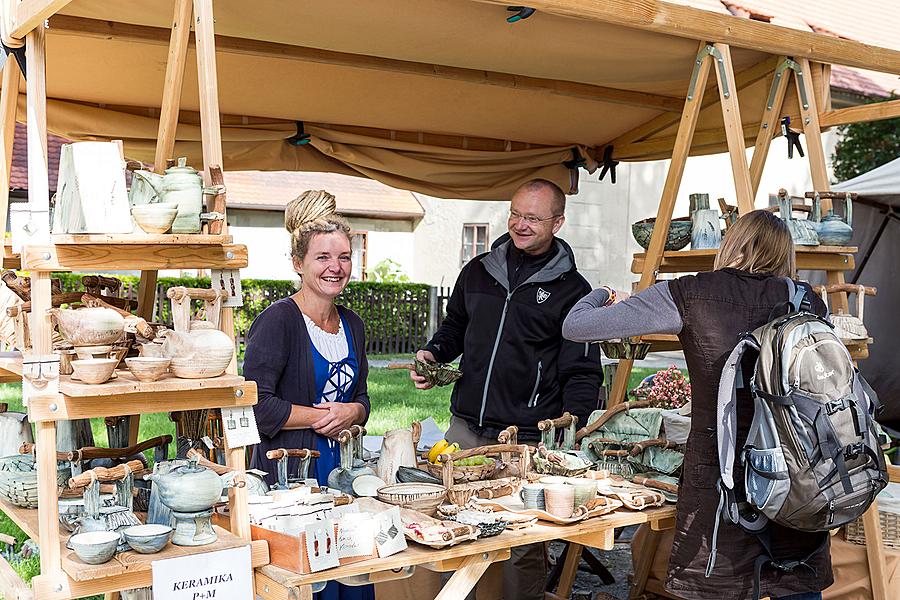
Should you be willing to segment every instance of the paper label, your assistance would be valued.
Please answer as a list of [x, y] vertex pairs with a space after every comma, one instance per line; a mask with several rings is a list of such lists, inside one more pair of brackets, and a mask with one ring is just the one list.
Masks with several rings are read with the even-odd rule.
[[347, 513], [338, 523], [338, 534], [337, 545], [339, 558], [345, 558], [371, 555], [375, 544], [375, 532], [377, 524], [370, 513]]
[[27, 406], [29, 398], [43, 396], [56, 396], [59, 392], [59, 377], [60, 359], [59, 355], [53, 354], [51, 355], [27, 355], [23, 357], [23, 383], [22, 392], [23, 404]]
[[254, 597], [252, 581], [251, 550], [249, 545], [237, 548], [156, 561], [152, 561], [153, 600], [243, 600]]
[[339, 566], [339, 560], [336, 541], [334, 533], [335, 529], [335, 521], [327, 519], [306, 525], [304, 529], [306, 546], [311, 571], [315, 572]]
[[254, 412], [252, 407], [221, 408], [222, 415], [223, 429], [225, 433], [226, 442], [228, 449], [258, 444], [260, 443], [260, 436], [257, 425]]
[[243, 306], [242, 290], [239, 270], [233, 269], [220, 270], [214, 269], [211, 272], [211, 277], [212, 287], [217, 290], [225, 290], [227, 295], [224, 300], [222, 305], [225, 307], [238, 307]]
[[379, 557], [383, 558], [405, 550], [407, 546], [403, 525], [400, 516], [399, 507], [395, 506], [390, 509], [374, 515], [378, 526], [377, 531], [375, 536]]

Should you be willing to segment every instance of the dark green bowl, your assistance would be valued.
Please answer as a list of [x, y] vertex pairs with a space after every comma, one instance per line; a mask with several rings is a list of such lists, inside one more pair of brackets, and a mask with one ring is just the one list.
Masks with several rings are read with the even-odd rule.
[[[692, 223], [690, 217], [684, 217], [671, 220], [665, 247], [665, 251], [674, 251], [682, 249], [690, 243], [691, 239], [691, 231]], [[634, 238], [646, 251], [649, 247], [655, 221], [655, 217], [637, 222], [632, 225], [632, 232]]]

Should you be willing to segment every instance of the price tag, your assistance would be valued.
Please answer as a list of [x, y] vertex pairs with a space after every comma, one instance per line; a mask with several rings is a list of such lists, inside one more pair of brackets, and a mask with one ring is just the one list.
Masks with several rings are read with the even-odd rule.
[[260, 443], [260, 437], [253, 409], [252, 407], [221, 408], [222, 415], [223, 427], [225, 433], [226, 443], [228, 448], [236, 448]]
[[156, 561], [152, 561], [153, 600], [245, 600], [253, 597], [251, 554], [250, 545], [237, 548]]
[[211, 277], [212, 287], [217, 290], [225, 290], [227, 294], [223, 302], [223, 307], [239, 307], [243, 305], [241, 281], [239, 269], [226, 269], [222, 270], [214, 269], [211, 272]]
[[56, 396], [59, 392], [60, 358], [58, 354], [42, 355], [24, 355], [23, 360], [23, 382], [22, 393], [23, 403], [26, 407], [30, 398], [41, 396]]

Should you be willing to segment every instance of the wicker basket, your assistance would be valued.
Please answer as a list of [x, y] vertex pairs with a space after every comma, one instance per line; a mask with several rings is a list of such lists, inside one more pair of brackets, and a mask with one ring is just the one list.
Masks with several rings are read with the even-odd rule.
[[448, 489], [447, 498], [452, 504], [459, 506], [465, 506], [472, 498], [475, 494], [475, 489], [467, 484], [463, 483], [464, 484], [455, 484]]
[[[490, 478], [496, 470], [497, 466], [497, 460], [494, 460], [492, 464], [488, 464], [473, 466], [461, 466], [453, 465], [452, 469], [453, 483], [462, 483], [478, 481]], [[424, 466], [428, 473], [438, 478], [442, 478], [443, 474], [443, 465], [440, 463], [432, 463], [425, 461]]]
[[420, 512], [428, 516], [434, 516], [438, 507], [447, 496], [447, 490], [444, 486], [426, 483], [401, 483], [382, 487], [377, 490], [377, 496], [379, 500], [388, 504], [400, 506]]
[[[885, 548], [900, 549], [900, 515], [879, 511], [879, 518], [882, 536], [882, 544]], [[844, 531], [845, 540], [849, 542], [862, 545], [866, 545], [866, 540], [862, 516], [856, 520], [847, 524]]]
[[[14, 505], [26, 508], [38, 508], [37, 471], [33, 455], [14, 455], [0, 458], [0, 495]], [[71, 470], [68, 462], [57, 462], [57, 483], [59, 487], [65, 486], [71, 475]]]

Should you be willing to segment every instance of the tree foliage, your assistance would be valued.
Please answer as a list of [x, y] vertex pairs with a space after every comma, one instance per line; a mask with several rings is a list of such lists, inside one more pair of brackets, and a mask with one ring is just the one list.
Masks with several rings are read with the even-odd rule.
[[863, 122], [843, 126], [838, 129], [839, 139], [834, 152], [833, 161], [834, 177], [839, 182], [848, 180], [897, 158], [900, 154], [900, 118], [877, 121]]

